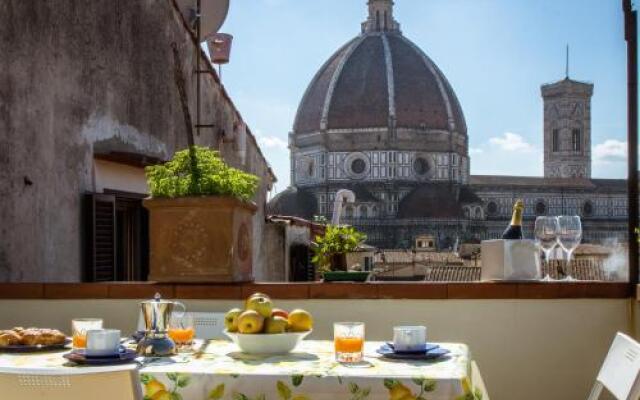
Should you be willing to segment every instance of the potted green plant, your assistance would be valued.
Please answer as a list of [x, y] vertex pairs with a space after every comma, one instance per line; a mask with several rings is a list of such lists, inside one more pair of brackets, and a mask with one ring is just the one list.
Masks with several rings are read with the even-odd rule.
[[220, 282], [252, 280], [252, 218], [257, 208], [251, 201], [256, 192], [259, 179], [255, 176], [229, 166], [221, 158], [218, 152], [204, 147], [193, 146], [188, 149], [175, 153], [173, 159], [163, 164], [147, 167], [145, 171], [152, 196], [144, 200], [144, 205], [149, 211], [150, 251], [150, 280], [166, 282]]
[[313, 246], [314, 255], [312, 261], [323, 275], [324, 281], [363, 281], [367, 279], [369, 272], [349, 271], [346, 254], [356, 250], [366, 240], [366, 236], [351, 226], [341, 225], [327, 225], [324, 235], [320, 236], [316, 236]]

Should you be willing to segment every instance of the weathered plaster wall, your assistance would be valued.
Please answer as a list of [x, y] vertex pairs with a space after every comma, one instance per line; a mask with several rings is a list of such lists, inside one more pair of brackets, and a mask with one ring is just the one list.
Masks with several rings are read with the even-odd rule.
[[[81, 277], [81, 195], [94, 190], [91, 171], [94, 153], [126, 152], [167, 159], [178, 149], [187, 147], [185, 122], [174, 77], [177, 59], [184, 74], [192, 118], [195, 124], [195, 66], [199, 52], [172, 0], [5, 0], [0, 3], [0, 281], [78, 281]], [[263, 227], [266, 190], [270, 183], [270, 171], [252, 136], [223, 142], [223, 133], [238, 137], [244, 123], [214, 75], [202, 75], [202, 123], [216, 125], [215, 129], [203, 129], [196, 139], [196, 143], [218, 148], [229, 163], [262, 177], [260, 193], [255, 200], [260, 207], [255, 219], [255, 240], [260, 240]], [[254, 263], [256, 270], [261, 268], [260, 246], [255, 246]]]

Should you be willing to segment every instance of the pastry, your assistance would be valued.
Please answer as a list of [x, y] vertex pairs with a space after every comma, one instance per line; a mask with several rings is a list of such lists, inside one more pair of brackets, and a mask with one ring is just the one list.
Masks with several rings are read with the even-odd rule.
[[52, 345], [63, 344], [66, 338], [64, 334], [58, 330], [52, 329], [38, 329], [30, 328], [23, 331], [21, 335], [22, 337], [21, 344], [31, 346], [35, 345]]
[[0, 347], [3, 347], [17, 345], [21, 344], [21, 336], [17, 333], [11, 330], [2, 330], [4, 331], [0, 331]]

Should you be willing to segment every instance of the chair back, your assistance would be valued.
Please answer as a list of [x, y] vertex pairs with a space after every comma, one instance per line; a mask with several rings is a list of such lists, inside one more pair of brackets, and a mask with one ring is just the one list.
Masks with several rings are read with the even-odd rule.
[[112, 400], [143, 400], [137, 368], [130, 368], [126, 370], [113, 370], [104, 372], [67, 374], [62, 375], [49, 372], [24, 370], [16, 371], [0, 371], [0, 394], [1, 399], [22, 400]]
[[[195, 337], [201, 339], [219, 339], [224, 338], [222, 331], [225, 329], [224, 320], [225, 313], [205, 312], [189, 312], [193, 316], [195, 332]], [[138, 319], [138, 330], [144, 330], [145, 328], [144, 321], [141, 312]]]
[[598, 398], [603, 386], [607, 388], [618, 400], [638, 400], [640, 397], [640, 344], [625, 334], [617, 333], [596, 379], [596, 383], [588, 400], [594, 400]]

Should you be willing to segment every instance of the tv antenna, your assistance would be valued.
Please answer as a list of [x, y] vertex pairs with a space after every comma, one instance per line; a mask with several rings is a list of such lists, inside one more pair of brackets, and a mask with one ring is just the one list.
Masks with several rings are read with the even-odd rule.
[[177, 4], [179, 9], [192, 30], [194, 30], [197, 40], [198, 47], [196, 50], [196, 71], [197, 75], [196, 84], [196, 123], [195, 121], [196, 135], [199, 136], [201, 128], [214, 128], [215, 124], [202, 124], [201, 119], [201, 84], [200, 75], [204, 73], [212, 73], [207, 69], [201, 69], [200, 47], [204, 38], [215, 35], [224, 22], [227, 16], [229, 8], [230, 0], [177, 0]]

